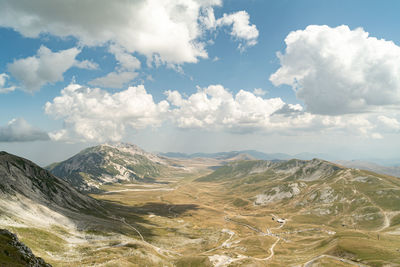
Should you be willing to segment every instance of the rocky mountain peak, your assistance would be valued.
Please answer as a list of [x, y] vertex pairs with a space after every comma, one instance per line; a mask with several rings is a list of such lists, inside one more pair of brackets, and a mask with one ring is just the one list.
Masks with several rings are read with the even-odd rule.
[[123, 150], [128, 150], [134, 152], [146, 152], [138, 146], [134, 144], [123, 142], [116, 142], [114, 143], [107, 143], [100, 145], [103, 146], [107, 146]]
[[81, 191], [99, 191], [102, 185], [108, 183], [113, 183], [135, 181], [152, 178], [159, 176], [162, 170], [167, 167], [164, 159], [154, 154], [145, 151], [136, 145], [128, 143], [107, 143], [88, 148], [83, 150], [74, 156], [62, 162], [50, 165], [48, 168], [53, 174], [64, 179]]

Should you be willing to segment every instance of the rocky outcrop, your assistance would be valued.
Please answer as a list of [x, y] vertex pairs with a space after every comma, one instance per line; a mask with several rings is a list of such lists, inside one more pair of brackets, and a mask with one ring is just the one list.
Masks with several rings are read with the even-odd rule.
[[47, 263], [41, 258], [36, 256], [32, 253], [31, 249], [21, 242], [16, 235], [4, 229], [0, 229], [0, 266], [18, 266], [41, 267], [51, 267], [51, 265]]

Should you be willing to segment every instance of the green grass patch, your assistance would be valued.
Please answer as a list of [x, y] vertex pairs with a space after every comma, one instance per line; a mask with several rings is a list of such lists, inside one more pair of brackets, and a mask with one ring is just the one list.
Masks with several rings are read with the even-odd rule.
[[175, 265], [178, 267], [211, 267], [212, 265], [208, 258], [209, 257], [193, 256], [186, 256], [188, 257], [183, 257], [175, 262]]
[[249, 201], [241, 199], [242, 198], [235, 198], [235, 200], [231, 203], [236, 207], [243, 207], [248, 205], [249, 203]]
[[55, 234], [49, 232], [41, 229], [35, 228], [26, 228], [12, 227], [12, 231], [16, 233], [20, 239], [24, 243], [33, 250], [37, 250], [49, 252], [54, 253], [61, 253], [64, 251], [67, 244], [64, 240]]

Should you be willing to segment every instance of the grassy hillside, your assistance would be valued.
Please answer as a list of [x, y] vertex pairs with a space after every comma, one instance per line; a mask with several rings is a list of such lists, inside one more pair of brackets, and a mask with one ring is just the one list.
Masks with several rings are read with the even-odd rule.
[[[204, 161], [177, 161], [183, 170], [191, 170], [192, 174], [185, 172], [182, 177], [166, 176], [162, 178], [163, 183], [117, 183], [101, 186], [105, 192], [90, 194], [102, 204], [99, 209], [66, 217], [67, 213], [59, 215], [28, 203], [5, 202], [4, 207], [13, 207], [0, 214], [0, 224], [8, 223], [6, 228], [14, 232], [38, 255], [55, 266], [277, 266], [396, 266], [400, 264], [400, 211], [399, 207], [400, 181], [396, 178], [361, 170], [345, 168], [322, 160], [256, 161], [242, 161], [232, 162], [200, 178], [206, 171]], [[215, 161], [207, 161], [208, 166], [216, 166]]]

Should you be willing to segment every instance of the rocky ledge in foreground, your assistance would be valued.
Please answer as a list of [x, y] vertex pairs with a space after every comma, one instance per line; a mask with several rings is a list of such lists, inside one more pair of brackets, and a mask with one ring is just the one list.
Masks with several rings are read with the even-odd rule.
[[14, 234], [4, 229], [0, 229], [0, 266], [11, 266], [15, 267], [17, 266], [44, 267], [51, 267], [51, 265], [47, 263], [41, 258], [36, 256], [32, 253], [31, 249], [26, 246], [26, 245], [19, 241], [18, 237]]

